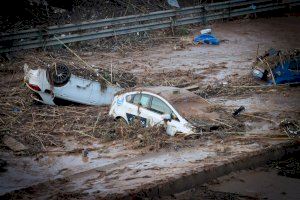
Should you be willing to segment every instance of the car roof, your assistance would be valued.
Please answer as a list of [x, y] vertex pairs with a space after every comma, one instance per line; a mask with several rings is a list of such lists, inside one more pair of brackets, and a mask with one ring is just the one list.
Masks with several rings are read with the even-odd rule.
[[180, 97], [186, 96], [187, 95], [189, 97], [197, 96], [197, 95], [185, 89], [181, 88], [174, 87], [168, 86], [157, 86], [153, 87], [149, 87], [139, 88], [140, 91], [144, 91], [149, 92], [156, 94], [165, 98], [166, 100], [171, 101]]
[[195, 97], [199, 97], [199, 96], [185, 89], [181, 88], [174, 87], [170, 86], [153, 86], [149, 87], [142, 87], [134, 88], [128, 91], [128, 90], [122, 93], [131, 92], [149, 92], [158, 95], [171, 102], [175, 100], [183, 98], [183, 97], [188, 98]]
[[162, 97], [171, 103], [174, 102], [176, 102], [180, 100], [189, 99], [202, 99], [203, 101], [203, 103], [207, 103], [207, 101], [198, 95], [195, 94], [183, 88], [174, 87], [170, 86], [152, 86], [148, 87], [142, 87], [132, 88], [128, 90], [124, 90], [119, 93], [124, 94], [130, 92], [149, 92], [158, 95]]

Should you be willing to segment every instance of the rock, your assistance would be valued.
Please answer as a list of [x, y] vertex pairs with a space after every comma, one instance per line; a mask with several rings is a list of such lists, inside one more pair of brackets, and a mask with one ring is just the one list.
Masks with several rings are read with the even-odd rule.
[[2, 138], [2, 142], [5, 143], [3, 144], [12, 150], [17, 152], [19, 151], [23, 151], [28, 149], [27, 147], [15, 139], [7, 135], [6, 135]]
[[82, 152], [83, 157], [87, 157], [89, 152], [88, 149], [84, 149]]

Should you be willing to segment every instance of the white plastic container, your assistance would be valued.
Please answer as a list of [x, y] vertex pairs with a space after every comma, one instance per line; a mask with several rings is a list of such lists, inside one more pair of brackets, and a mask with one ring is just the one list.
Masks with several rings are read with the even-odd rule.
[[252, 72], [252, 74], [253, 76], [258, 78], [261, 79], [262, 79], [263, 75], [263, 74], [260, 70], [254, 69]]
[[210, 34], [211, 33], [211, 29], [203, 29], [199, 32], [202, 34]]

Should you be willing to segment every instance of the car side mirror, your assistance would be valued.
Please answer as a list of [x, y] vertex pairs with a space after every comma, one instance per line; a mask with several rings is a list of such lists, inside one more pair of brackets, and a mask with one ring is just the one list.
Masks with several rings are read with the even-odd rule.
[[163, 114], [162, 116], [163, 120], [167, 121], [171, 121], [171, 115], [169, 114]]

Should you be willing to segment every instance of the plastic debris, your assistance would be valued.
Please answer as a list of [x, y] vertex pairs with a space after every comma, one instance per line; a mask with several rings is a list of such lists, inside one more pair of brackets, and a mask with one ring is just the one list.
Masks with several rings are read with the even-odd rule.
[[196, 36], [193, 41], [194, 44], [196, 45], [200, 43], [214, 45], [219, 45], [220, 42], [219, 39], [217, 39], [214, 35], [210, 34], [201, 34], [197, 36]]
[[240, 106], [240, 108], [239, 108], [233, 112], [233, 115], [234, 117], [238, 115], [245, 110], [245, 107], [244, 106]]
[[19, 109], [21, 108], [15, 107], [12, 109], [13, 112], [18, 113], [22, 110]]
[[211, 33], [211, 29], [203, 29], [199, 32], [202, 34], [210, 34]]
[[167, 1], [169, 5], [175, 7], [180, 8], [180, 7], [177, 0], [169, 0]]

